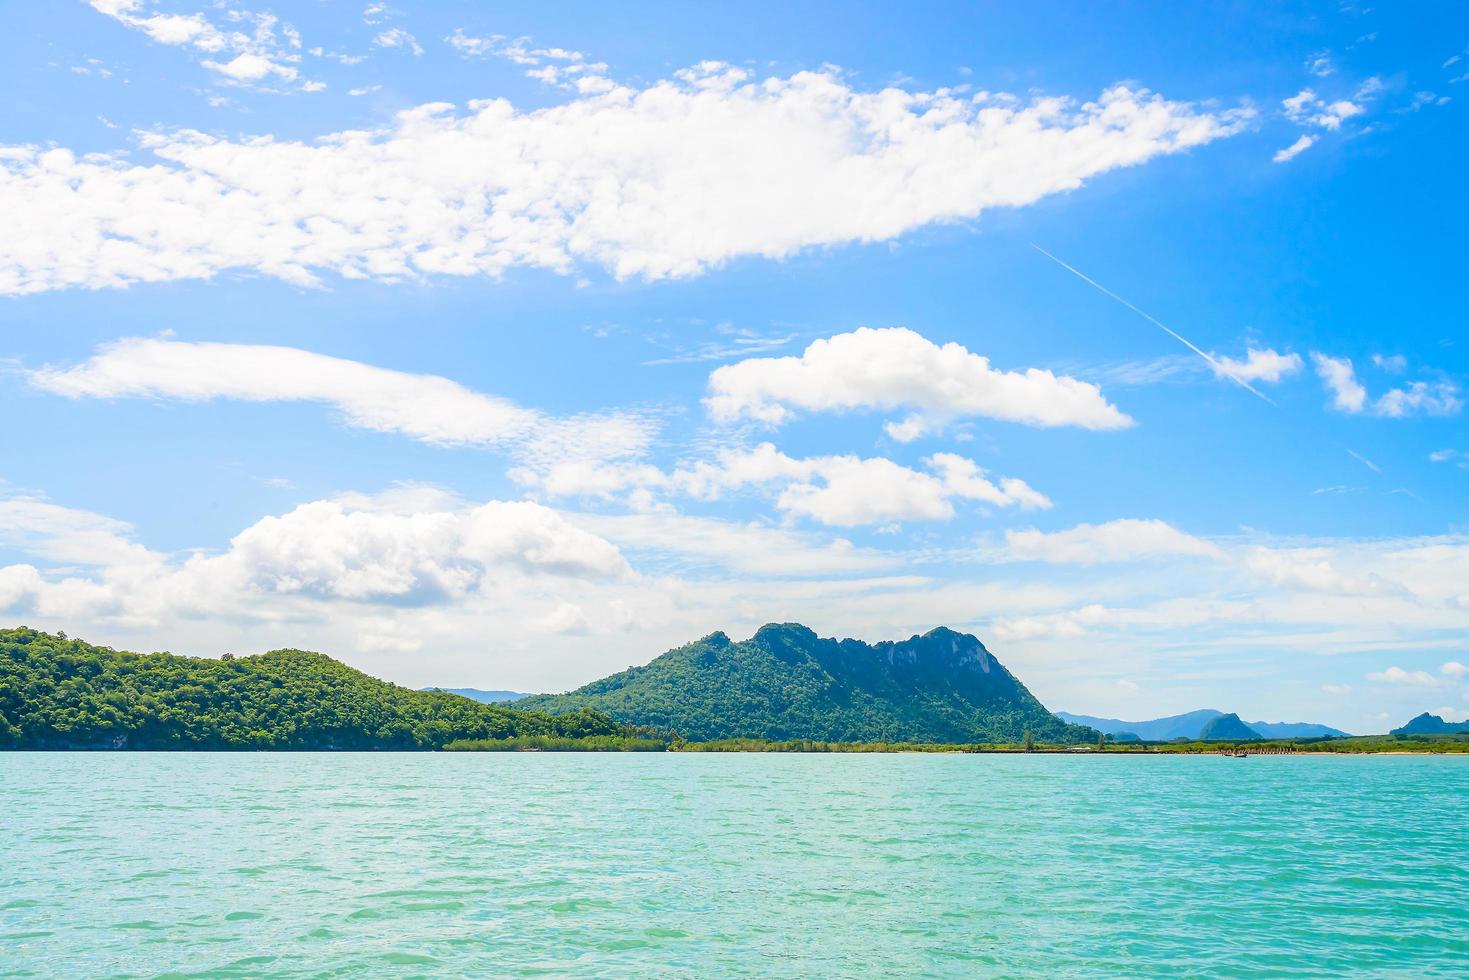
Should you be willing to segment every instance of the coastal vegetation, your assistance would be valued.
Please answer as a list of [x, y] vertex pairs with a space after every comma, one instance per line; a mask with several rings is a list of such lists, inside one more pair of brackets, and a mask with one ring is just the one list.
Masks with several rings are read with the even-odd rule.
[[43, 749], [116, 749], [435, 750], [454, 740], [550, 736], [570, 738], [623, 735], [625, 727], [594, 711], [569, 712], [555, 717], [480, 703], [454, 694], [415, 691], [373, 678], [319, 653], [280, 649], [255, 656], [208, 658], [122, 652], [22, 627], [0, 631], [0, 748]]
[[[0, 630], [0, 749], [387, 750], [641, 752], [1202, 754], [1223, 752], [1367, 754], [1384, 753], [1469, 754], [1469, 733], [1408, 732], [1363, 737], [1254, 738], [1235, 715], [1221, 716], [1208, 729], [1216, 738], [1181, 738], [1165, 741], [1110, 736], [1056, 719], [974, 639], [941, 629], [903, 643], [874, 645], [821, 640], [803, 626], [767, 627], [743, 645], [718, 634], [559, 699], [540, 696], [505, 707], [438, 690], [416, 691], [378, 680], [319, 653], [283, 649], [253, 656], [210, 658], [128, 653], [26, 628]], [[783, 669], [789, 685], [773, 691]], [[833, 735], [786, 735], [804, 729]]]

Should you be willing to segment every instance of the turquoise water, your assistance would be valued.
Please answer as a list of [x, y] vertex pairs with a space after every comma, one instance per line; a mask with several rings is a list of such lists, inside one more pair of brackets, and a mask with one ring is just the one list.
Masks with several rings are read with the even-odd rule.
[[756, 976], [760, 977], [991, 976], [1464, 976], [1469, 973], [1469, 758], [1289, 758], [856, 755], [304, 754], [9, 754], [0, 754], [0, 976]]

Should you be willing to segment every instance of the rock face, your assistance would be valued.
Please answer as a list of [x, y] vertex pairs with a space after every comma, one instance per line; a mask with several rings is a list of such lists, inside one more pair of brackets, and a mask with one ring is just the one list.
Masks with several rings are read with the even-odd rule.
[[689, 739], [744, 738], [936, 742], [1019, 741], [1027, 730], [1039, 741], [1095, 741], [1096, 732], [1081, 726], [1069, 725], [1052, 715], [974, 636], [941, 627], [906, 640], [876, 643], [822, 638], [800, 624], [772, 624], [761, 628], [751, 639], [736, 643], [720, 631], [666, 653], [645, 666], [632, 668], [562, 695], [539, 695], [516, 702], [515, 707], [557, 713], [590, 706], [620, 721], [674, 731]]
[[1242, 740], [1254, 740], [1262, 737], [1258, 732], [1244, 723], [1237, 714], [1230, 713], [1219, 716], [1208, 723], [1199, 736], [1200, 740], [1209, 741]]
[[1390, 734], [1401, 735], [1440, 734], [1469, 733], [1469, 722], [1459, 723], [1447, 722], [1440, 716], [1424, 712], [1411, 720], [1401, 727], [1392, 730]]

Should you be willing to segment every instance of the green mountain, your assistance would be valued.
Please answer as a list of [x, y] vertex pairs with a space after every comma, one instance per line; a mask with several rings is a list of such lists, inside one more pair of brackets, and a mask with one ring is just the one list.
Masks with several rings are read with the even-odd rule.
[[1201, 741], [1254, 740], [1262, 738], [1259, 732], [1247, 725], [1235, 713], [1221, 714], [1207, 723], [1198, 737]]
[[24, 628], [0, 630], [0, 749], [280, 749], [427, 750], [458, 739], [495, 739], [531, 735], [582, 736], [620, 734], [623, 729], [605, 716], [587, 712], [554, 717], [484, 704], [450, 693], [413, 691], [370, 677], [322, 654], [281, 649], [254, 656], [216, 659], [122, 652]]
[[905, 641], [868, 644], [855, 640], [824, 639], [799, 624], [765, 625], [751, 639], [736, 643], [721, 631], [665, 653], [645, 666], [631, 668], [563, 695], [538, 695], [516, 702], [516, 707], [558, 713], [592, 708], [627, 724], [671, 730], [690, 740], [744, 738], [949, 743], [996, 741], [1018, 742], [1028, 730], [1037, 741], [1095, 741], [1097, 732], [1057, 719], [972, 636], [941, 628]]
[[1440, 734], [1469, 733], [1469, 722], [1457, 723], [1447, 722], [1440, 716], [1424, 712], [1411, 720], [1401, 727], [1390, 731], [1394, 735], [1417, 734]]

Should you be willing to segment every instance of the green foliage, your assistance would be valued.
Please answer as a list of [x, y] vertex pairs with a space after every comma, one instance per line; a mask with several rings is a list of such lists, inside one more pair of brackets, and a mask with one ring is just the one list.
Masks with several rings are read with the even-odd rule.
[[463, 739], [450, 742], [442, 747], [447, 751], [460, 752], [504, 752], [527, 751], [572, 752], [661, 752], [667, 749], [669, 743], [661, 739], [616, 735], [604, 735], [575, 738], [545, 735], [522, 735], [504, 739]]
[[532, 735], [580, 738], [625, 734], [623, 727], [597, 712], [577, 711], [555, 717], [478, 703], [454, 694], [412, 691], [371, 677], [318, 653], [283, 649], [259, 655], [216, 659], [121, 652], [25, 628], [0, 630], [0, 748], [63, 749], [126, 749], [431, 750], [460, 739], [502, 739]]
[[691, 741], [739, 739], [882, 743], [1015, 743], [1026, 730], [1049, 742], [1090, 742], [1096, 737], [1093, 729], [1064, 723], [1044, 708], [975, 638], [942, 628], [903, 642], [870, 645], [853, 640], [822, 639], [801, 625], [764, 626], [751, 640], [736, 644], [720, 632], [666, 653], [649, 664], [616, 674], [564, 695], [539, 695], [516, 702], [515, 707], [556, 713], [591, 708], [626, 723], [674, 733]]

